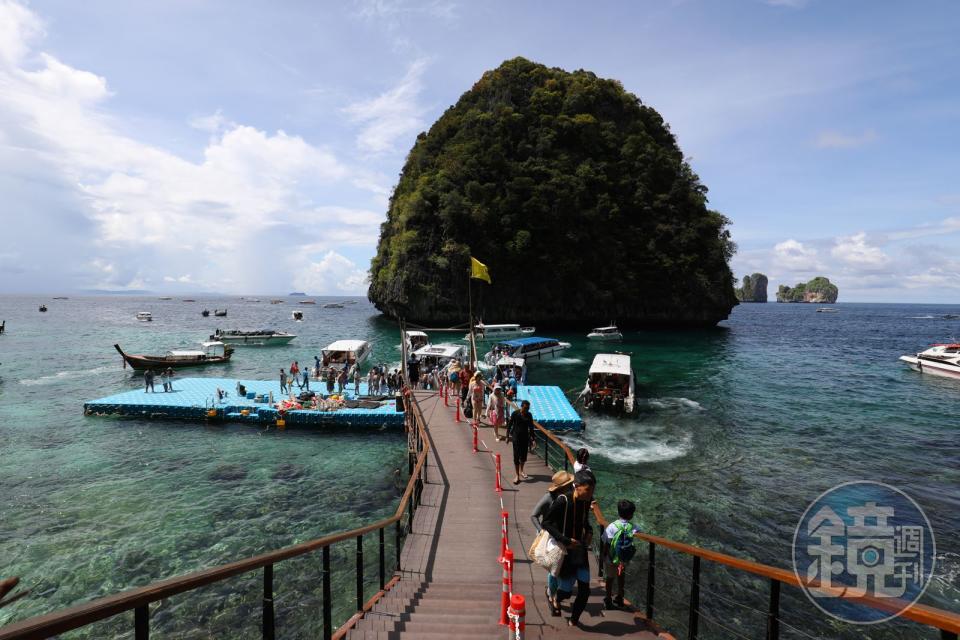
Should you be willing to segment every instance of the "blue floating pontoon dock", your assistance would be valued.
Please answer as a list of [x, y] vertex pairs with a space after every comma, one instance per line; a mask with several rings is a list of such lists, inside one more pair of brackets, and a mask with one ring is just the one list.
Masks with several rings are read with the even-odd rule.
[[531, 412], [535, 420], [545, 428], [555, 431], [575, 430], [579, 431], [584, 429], [584, 423], [581, 417], [568, 400], [560, 387], [556, 386], [541, 386], [519, 385], [516, 402], [519, 403], [524, 400], [529, 400], [531, 404]]
[[[158, 378], [155, 392], [146, 393], [142, 387], [84, 403], [84, 414], [89, 415], [110, 415], [154, 419], [180, 419], [207, 420], [210, 409], [216, 411], [215, 419], [230, 422], [273, 424], [279, 416], [279, 411], [267, 402], [256, 402], [256, 396], [268, 397], [271, 392], [277, 401], [289, 396], [280, 392], [279, 380], [270, 381], [215, 378], [175, 378], [173, 380], [173, 392], [164, 392]], [[374, 407], [375, 402], [368, 402], [369, 408], [340, 408], [333, 410], [320, 410], [310, 409], [285, 411], [285, 421], [288, 426], [314, 426], [325, 425], [348, 426], [403, 426], [405, 413], [398, 411], [395, 399], [387, 398]], [[367, 385], [361, 382], [359, 399], [352, 383], [343, 394], [350, 399], [363, 401]], [[325, 382], [311, 382], [311, 389], [319, 393], [326, 392]], [[237, 397], [237, 383], [245, 387], [249, 397]], [[217, 389], [228, 392], [222, 401], [217, 400]], [[295, 384], [293, 389], [297, 395], [300, 390]]]

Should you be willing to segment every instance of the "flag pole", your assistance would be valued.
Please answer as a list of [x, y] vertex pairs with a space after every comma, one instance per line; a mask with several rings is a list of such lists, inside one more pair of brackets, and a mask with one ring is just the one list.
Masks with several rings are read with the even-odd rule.
[[472, 367], [476, 359], [474, 348], [474, 325], [472, 313], [472, 265], [468, 270], [468, 302], [470, 346], [470, 366]]

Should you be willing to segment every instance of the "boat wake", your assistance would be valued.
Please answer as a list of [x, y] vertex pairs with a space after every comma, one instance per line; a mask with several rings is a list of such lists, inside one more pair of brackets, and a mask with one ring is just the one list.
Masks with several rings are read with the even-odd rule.
[[932, 315], [923, 315], [921, 316], [909, 316], [908, 319], [933, 319], [936, 317]]
[[102, 366], [87, 370], [65, 371], [61, 371], [54, 374], [31, 379], [23, 379], [19, 381], [21, 385], [30, 386], [36, 386], [50, 384], [54, 383], [59, 380], [66, 378], [92, 375], [96, 375], [117, 369], [117, 366]]
[[576, 357], [559, 357], [544, 361], [545, 362], [550, 364], [559, 365], [565, 365], [580, 364], [585, 362], [584, 359]]
[[646, 406], [652, 409], [667, 410], [674, 409], [672, 410], [692, 409], [703, 411], [704, 409], [700, 403], [690, 399], [682, 397], [664, 397], [666, 398], [643, 399], [638, 400], [638, 407], [642, 408]]

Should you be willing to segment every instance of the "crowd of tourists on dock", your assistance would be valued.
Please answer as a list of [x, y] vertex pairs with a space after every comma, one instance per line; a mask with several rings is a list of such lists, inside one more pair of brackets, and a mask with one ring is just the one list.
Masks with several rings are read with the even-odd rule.
[[356, 395], [360, 395], [361, 383], [366, 382], [366, 395], [382, 396], [393, 395], [401, 390], [404, 385], [403, 373], [395, 367], [392, 372], [386, 364], [373, 365], [364, 377], [359, 367], [355, 362], [348, 367], [323, 369], [319, 356], [315, 356], [314, 367], [305, 366], [301, 368], [299, 361], [293, 361], [287, 370], [281, 368], [279, 373], [280, 389], [282, 393], [294, 393], [294, 386], [301, 392], [311, 392], [310, 385], [311, 378], [316, 383], [320, 382], [321, 390], [325, 387], [327, 395], [334, 394], [340, 395], [352, 389]]

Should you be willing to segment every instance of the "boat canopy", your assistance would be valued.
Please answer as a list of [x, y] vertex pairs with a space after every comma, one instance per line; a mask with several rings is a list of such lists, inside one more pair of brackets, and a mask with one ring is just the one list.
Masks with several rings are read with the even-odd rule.
[[609, 326], [593, 328], [591, 332], [600, 333], [613, 333], [618, 332], [618, 326]]
[[188, 357], [198, 357], [207, 355], [206, 351], [196, 350], [170, 350], [169, 353], [170, 356], [183, 358]]
[[521, 368], [525, 366], [525, 360], [522, 358], [513, 357], [509, 356], [502, 356], [497, 360], [496, 365], [498, 368], [507, 367], [514, 367]]
[[367, 342], [362, 340], [338, 340], [326, 347], [323, 351], [324, 353], [331, 352], [357, 352], [363, 350]]
[[519, 324], [514, 324], [510, 323], [506, 324], [488, 324], [478, 323], [476, 326], [477, 329], [482, 330], [497, 329], [514, 330], [518, 330], [521, 328]]
[[594, 359], [589, 371], [590, 375], [599, 374], [613, 374], [629, 376], [631, 373], [630, 356], [622, 354], [597, 354]]
[[508, 340], [500, 341], [497, 345], [504, 345], [512, 348], [531, 345], [541, 343], [556, 343], [560, 342], [556, 338], [534, 337], [524, 337]]
[[414, 351], [414, 355], [421, 358], [425, 357], [446, 358], [450, 359], [464, 355], [464, 348], [462, 345], [444, 344], [435, 344], [426, 346]]

